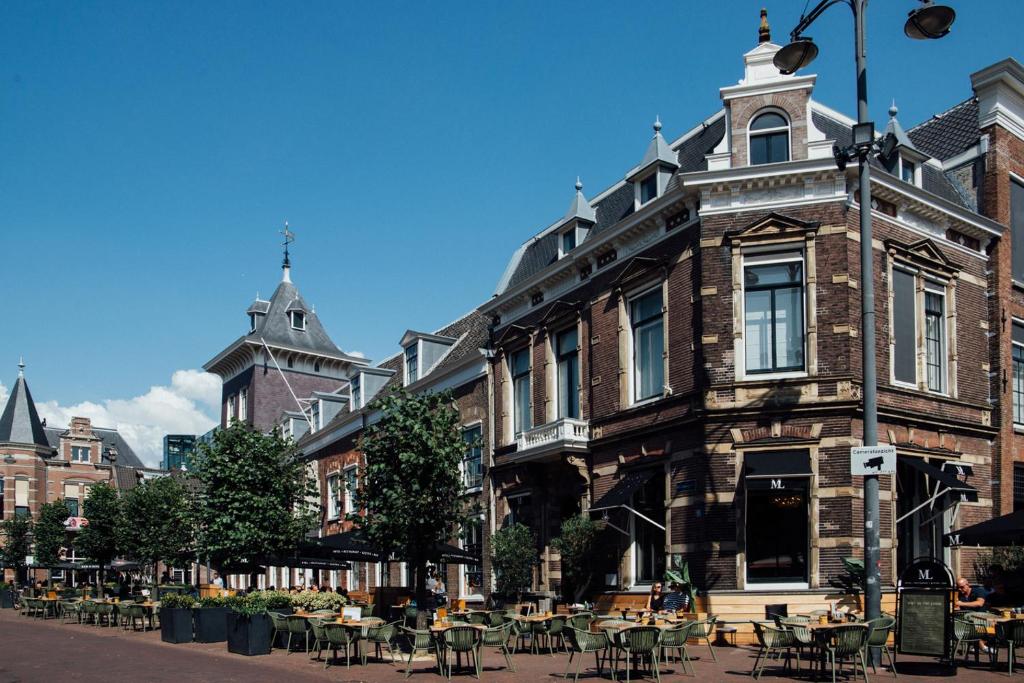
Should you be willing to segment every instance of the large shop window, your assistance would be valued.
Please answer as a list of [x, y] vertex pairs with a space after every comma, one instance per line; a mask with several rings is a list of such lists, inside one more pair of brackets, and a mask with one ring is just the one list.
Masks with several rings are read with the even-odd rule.
[[[899, 266], [894, 266], [892, 270], [892, 319], [891, 328], [893, 352], [892, 357], [892, 378], [897, 383], [918, 386], [918, 366], [922, 366], [924, 370], [924, 388], [935, 393], [947, 393], [949, 389], [947, 355], [947, 301], [945, 285]], [[918, 340], [918, 320], [923, 321], [923, 337]], [[918, 289], [923, 289], [923, 296], [918, 296]]]
[[809, 493], [811, 472], [809, 454], [805, 451], [747, 453], [744, 459], [746, 494], [746, 578], [748, 584], [767, 584], [806, 583], [808, 579], [809, 535]]
[[1024, 326], [1015, 322], [1012, 326], [1012, 392], [1013, 420], [1015, 424], [1024, 426]]
[[578, 336], [577, 328], [573, 327], [557, 335], [556, 342], [558, 397], [558, 418], [579, 418], [579, 393], [578, 389], [579, 381]]
[[789, 160], [789, 125], [787, 119], [781, 114], [774, 112], [766, 112], [753, 119], [749, 125], [749, 148], [751, 165], [784, 162]]
[[512, 377], [514, 408], [514, 423], [515, 433], [519, 434], [531, 428], [530, 397], [531, 390], [529, 349], [523, 349], [512, 354], [510, 361], [510, 373]]
[[631, 528], [635, 560], [634, 564], [635, 574], [634, 584], [647, 584], [662, 580], [666, 569], [666, 532], [642, 517], [646, 517], [664, 524], [665, 514], [665, 482], [663, 476], [651, 476], [646, 482], [633, 496], [631, 508], [642, 515], [631, 515]]
[[482, 429], [480, 425], [463, 430], [462, 435], [467, 448], [463, 462], [464, 481], [467, 490], [482, 486]]
[[805, 329], [803, 303], [804, 296], [803, 253], [798, 251], [751, 255], [744, 258], [744, 335], [746, 370], [747, 374], [800, 371], [804, 370], [804, 349]]
[[[463, 528], [462, 539], [462, 548], [477, 557], [483, 557], [483, 516], [469, 519]], [[461, 565], [461, 578], [460, 595], [464, 597], [482, 595], [483, 573], [482, 565]]]
[[1024, 184], [1011, 178], [1010, 185], [1011, 223], [1011, 234], [1012, 238], [1011, 247], [1012, 275], [1013, 280], [1024, 283]]
[[658, 287], [634, 298], [630, 302], [630, 320], [632, 329], [634, 401], [640, 401], [662, 395], [664, 388], [664, 332], [662, 288]]

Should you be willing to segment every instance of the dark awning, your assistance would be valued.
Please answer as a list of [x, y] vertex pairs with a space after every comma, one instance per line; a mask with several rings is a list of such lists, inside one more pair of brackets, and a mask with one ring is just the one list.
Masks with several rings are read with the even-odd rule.
[[971, 546], [1002, 547], [1016, 545], [1024, 545], [1024, 509], [985, 521], [944, 535], [943, 540], [945, 546]]
[[942, 470], [950, 473], [958, 477], [968, 477], [973, 475], [973, 470], [972, 465], [953, 460], [944, 461], [942, 465]]
[[941, 486], [944, 490], [935, 493], [945, 493], [949, 492], [958, 494], [957, 499], [951, 502], [976, 502], [978, 498], [977, 490], [972, 486], [958, 479], [954, 471], [946, 468], [946, 463], [941, 469], [930, 464], [921, 458], [910, 456], [900, 456], [899, 460], [927, 476], [931, 482]]
[[337, 560], [379, 562], [383, 559], [381, 550], [374, 545], [366, 536], [364, 532], [356, 530], [330, 535], [306, 542], [300, 546], [300, 553], [307, 556], [324, 557]]
[[761, 479], [784, 478], [807, 477], [813, 474], [811, 467], [809, 452], [803, 450], [788, 451], [755, 452], [745, 454], [744, 458], [745, 478], [750, 479]]
[[351, 569], [351, 564], [345, 561], [326, 558], [310, 557], [299, 555], [298, 556], [282, 557], [272, 557], [267, 559], [268, 566], [287, 567], [293, 568], [335, 570], [344, 570]]
[[451, 564], [478, 565], [482, 563], [480, 557], [471, 553], [464, 549], [449, 544], [445, 544], [437, 547], [437, 558], [439, 562]]
[[642, 488], [659, 470], [651, 468], [647, 469], [631, 471], [622, 477], [591, 507], [590, 511], [599, 511], [629, 505], [635, 492]]

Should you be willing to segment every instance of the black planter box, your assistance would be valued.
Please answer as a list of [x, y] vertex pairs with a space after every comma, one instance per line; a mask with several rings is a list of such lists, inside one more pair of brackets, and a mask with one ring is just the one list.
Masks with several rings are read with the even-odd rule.
[[194, 615], [195, 641], [204, 643], [223, 642], [227, 640], [227, 616], [230, 610], [226, 607], [209, 607], [205, 608], [195, 608]]
[[167, 608], [160, 611], [161, 640], [170, 643], [190, 643], [193, 639], [193, 627], [192, 610], [187, 608]]
[[269, 654], [271, 650], [272, 623], [269, 616], [265, 614], [261, 614], [250, 616], [241, 615], [233, 611], [229, 611], [226, 618], [227, 636], [227, 646], [229, 652], [248, 656]]
[[0, 609], [9, 609], [14, 607], [13, 592], [9, 588], [4, 590], [0, 591]]

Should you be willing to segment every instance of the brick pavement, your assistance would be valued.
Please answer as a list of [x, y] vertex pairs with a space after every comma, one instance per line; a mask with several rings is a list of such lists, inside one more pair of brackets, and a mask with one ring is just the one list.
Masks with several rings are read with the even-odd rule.
[[[385, 664], [333, 666], [326, 670], [300, 653], [288, 655], [277, 649], [269, 656], [245, 657], [228, 653], [224, 643], [171, 645], [160, 641], [159, 632], [127, 633], [121, 630], [22, 618], [14, 610], [1, 610], [0, 621], [0, 682], [53, 680], [108, 681], [215, 681], [219, 683], [272, 681], [395, 682], [404, 680], [404, 668]], [[517, 654], [514, 659], [518, 673], [505, 672], [501, 655], [489, 650], [484, 656], [484, 680], [501, 682], [559, 680], [567, 662], [567, 656]], [[747, 681], [755, 652], [749, 648], [716, 647], [719, 663], [712, 662], [705, 646], [691, 646], [698, 681]], [[955, 673], [920, 658], [899, 658], [900, 681], [930, 681], [953, 677], [965, 683], [1008, 680], [1005, 671], [997, 673], [982, 669], [960, 667]], [[416, 662], [410, 683], [440, 681], [429, 660]], [[675, 663], [661, 677], [666, 682], [696, 680], [680, 674]], [[786, 680], [774, 665], [766, 669], [764, 679]], [[880, 671], [871, 681], [892, 681], [891, 673]], [[591, 667], [581, 680], [598, 681]], [[474, 680], [466, 674], [457, 680]], [[592, 656], [584, 661], [593, 667]]]

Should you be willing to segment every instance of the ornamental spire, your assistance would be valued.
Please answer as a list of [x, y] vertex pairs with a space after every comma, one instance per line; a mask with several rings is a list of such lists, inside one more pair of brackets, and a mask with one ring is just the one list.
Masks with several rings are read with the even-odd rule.
[[758, 40], [759, 44], [769, 42], [771, 41], [771, 37], [770, 26], [767, 17], [767, 8], [762, 8], [760, 12], [760, 23], [758, 31]]
[[290, 231], [288, 222], [286, 221], [284, 225], [284, 229], [280, 232], [284, 237], [283, 248], [284, 246], [284, 256], [282, 266], [283, 271], [282, 276], [282, 282], [290, 282], [290, 266], [289, 245], [294, 241], [295, 235]]

